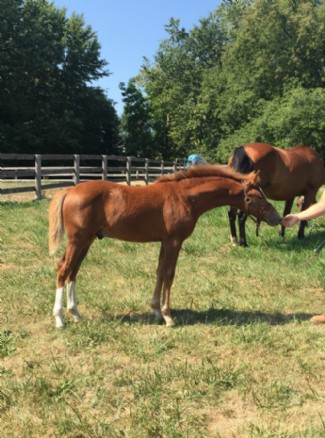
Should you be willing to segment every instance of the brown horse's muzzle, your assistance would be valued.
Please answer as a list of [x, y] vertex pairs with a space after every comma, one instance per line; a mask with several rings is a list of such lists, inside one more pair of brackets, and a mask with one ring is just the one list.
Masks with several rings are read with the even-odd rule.
[[268, 225], [272, 226], [276, 226], [282, 223], [282, 219], [278, 213], [276, 212], [271, 212], [266, 215], [265, 220], [266, 221]]

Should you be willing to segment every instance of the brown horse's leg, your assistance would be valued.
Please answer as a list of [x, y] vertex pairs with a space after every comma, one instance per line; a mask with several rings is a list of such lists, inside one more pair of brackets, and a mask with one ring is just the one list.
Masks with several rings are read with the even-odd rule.
[[240, 235], [239, 242], [240, 246], [247, 247], [248, 247], [247, 241], [246, 238], [245, 223], [246, 225], [247, 215], [242, 211], [240, 211], [238, 215], [239, 227], [239, 237]]
[[[64, 323], [63, 318], [63, 302], [64, 286], [68, 278], [75, 272], [79, 269], [81, 261], [80, 260], [80, 256], [84, 248], [84, 244], [81, 242], [73, 242], [69, 241], [65, 252], [63, 256], [58, 265], [57, 280], [57, 285], [55, 302], [53, 312], [55, 319], [57, 328], [63, 327]], [[75, 285], [70, 286], [70, 290], [68, 290], [68, 294], [75, 296]]]
[[161, 304], [160, 302], [161, 298], [161, 294], [163, 283], [163, 270], [164, 248], [164, 242], [162, 242], [161, 246], [160, 251], [157, 269], [156, 272], [156, 283], [154, 291], [151, 302], [151, 306], [155, 314], [157, 319], [159, 320], [163, 319], [163, 317], [161, 311]]
[[238, 242], [236, 228], [237, 209], [230, 207], [228, 210], [228, 215], [230, 228], [231, 234], [231, 243], [235, 246]]
[[182, 246], [182, 241], [177, 240], [173, 240], [166, 243], [164, 254], [163, 263], [163, 299], [162, 314], [167, 326], [173, 326], [174, 322], [171, 316], [170, 307], [170, 294], [175, 272], [177, 262], [180, 250]]
[[[285, 203], [285, 206], [283, 214], [283, 218], [291, 212], [294, 200], [294, 198], [289, 200], [288, 199]], [[282, 237], [286, 236], [285, 235], [285, 227], [282, 225], [281, 224], [280, 235]]]
[[257, 219], [256, 220], [256, 234], [257, 238], [259, 236], [259, 232], [261, 223], [261, 220]]
[[[306, 194], [305, 193], [301, 207], [301, 211], [305, 210], [310, 207], [310, 206], [316, 202], [316, 198], [317, 190], [311, 192]], [[304, 238], [304, 234], [305, 226], [306, 228], [308, 222], [306, 221], [301, 221], [299, 225], [298, 236], [299, 239], [303, 239]]]

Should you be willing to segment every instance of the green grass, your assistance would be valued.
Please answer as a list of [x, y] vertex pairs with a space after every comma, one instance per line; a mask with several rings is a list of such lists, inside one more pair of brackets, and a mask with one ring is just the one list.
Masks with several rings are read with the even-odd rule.
[[220, 208], [202, 217], [194, 233], [185, 243], [180, 256], [172, 292], [172, 312], [178, 324], [173, 330], [155, 323], [149, 305], [154, 285], [159, 248], [157, 244], [133, 244], [106, 239], [94, 242], [78, 276], [77, 291], [82, 322], [75, 325], [67, 315], [64, 330], [55, 330], [52, 314], [55, 286], [56, 264], [63, 249], [54, 258], [47, 255], [47, 200], [23, 203], [5, 202], [0, 204], [1, 336], [0, 348], [1, 366], [1, 437], [223, 437], [325, 437], [325, 327], [312, 325], [309, 320], [312, 315], [325, 311], [325, 249], [317, 256], [313, 251], [325, 238], [325, 218], [317, 219], [307, 230], [308, 237], [303, 241], [296, 240], [297, 229], [289, 229], [283, 241], [276, 230], [263, 225], [261, 238], [256, 238], [253, 221], [248, 221], [248, 249], [232, 247], [230, 243], [226, 208]]

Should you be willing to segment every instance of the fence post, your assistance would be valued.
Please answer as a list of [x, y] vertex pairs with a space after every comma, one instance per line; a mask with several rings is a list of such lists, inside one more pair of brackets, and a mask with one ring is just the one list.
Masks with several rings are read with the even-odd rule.
[[126, 169], [126, 179], [127, 185], [130, 185], [131, 183], [131, 175], [132, 161], [132, 157], [127, 156]]
[[102, 180], [107, 180], [107, 155], [102, 155]]
[[148, 185], [149, 181], [149, 160], [147, 157], [145, 160], [145, 184]]
[[164, 160], [161, 160], [161, 174], [163, 177], [164, 173]]
[[80, 155], [76, 155], [78, 154], [74, 155], [74, 173], [73, 177], [74, 185], [75, 185], [79, 184], [80, 180]]
[[36, 154], [35, 157], [35, 199], [40, 200], [42, 199], [41, 184], [41, 156], [40, 154]]
[[177, 170], [177, 160], [174, 160], [173, 163], [173, 172], [176, 172]]

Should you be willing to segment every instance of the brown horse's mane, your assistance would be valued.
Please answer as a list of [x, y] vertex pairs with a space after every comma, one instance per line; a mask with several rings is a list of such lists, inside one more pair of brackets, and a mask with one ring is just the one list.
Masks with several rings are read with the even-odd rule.
[[209, 177], [223, 177], [232, 179], [238, 181], [246, 180], [249, 175], [240, 173], [231, 168], [224, 165], [197, 165], [189, 168], [188, 170], [184, 171], [177, 172], [159, 177], [155, 183], [161, 183], [174, 181], [178, 181], [186, 179], [198, 178]]

